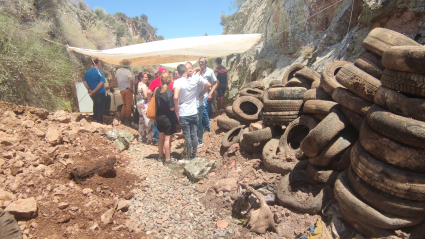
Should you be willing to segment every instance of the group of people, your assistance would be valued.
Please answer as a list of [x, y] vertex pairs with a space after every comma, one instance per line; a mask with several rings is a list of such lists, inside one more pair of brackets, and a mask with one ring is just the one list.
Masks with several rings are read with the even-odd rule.
[[[186, 163], [196, 157], [198, 147], [203, 147], [203, 133], [210, 131], [209, 119], [212, 114], [213, 93], [217, 91], [221, 109], [224, 109], [224, 94], [228, 87], [227, 69], [221, 65], [222, 58], [216, 58], [217, 69], [213, 70], [207, 66], [208, 61], [206, 57], [202, 57], [198, 60], [200, 66], [194, 69], [192, 63], [180, 64], [174, 72], [170, 73], [163, 67], [158, 68], [157, 77], [148, 84], [148, 76], [145, 72], [129, 71], [131, 62], [127, 60], [120, 61], [121, 68], [116, 71], [115, 78], [123, 100], [123, 106], [120, 117], [124, 120], [134, 121], [131, 117], [131, 108], [135, 99], [138, 119], [139, 140], [148, 144], [158, 145], [159, 156], [158, 160], [166, 164], [178, 162], [170, 156], [172, 135], [176, 133], [176, 126], [180, 124], [185, 142], [187, 154], [181, 162]], [[103, 123], [103, 118], [105, 101], [104, 74], [99, 68], [99, 60], [95, 58], [93, 62], [93, 67], [87, 71], [84, 77], [84, 84], [93, 100], [93, 117], [98, 123]], [[152, 99], [155, 99], [156, 111], [156, 117], [153, 121], [147, 117], [147, 110]]]

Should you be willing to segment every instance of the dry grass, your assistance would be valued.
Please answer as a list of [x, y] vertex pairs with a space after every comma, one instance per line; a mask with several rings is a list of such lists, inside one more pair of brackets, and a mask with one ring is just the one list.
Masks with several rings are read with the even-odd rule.
[[311, 58], [314, 52], [314, 48], [315, 49], [313, 45], [309, 44], [310, 45], [306, 45], [301, 48], [300, 53], [303, 57], [304, 59], [308, 59]]

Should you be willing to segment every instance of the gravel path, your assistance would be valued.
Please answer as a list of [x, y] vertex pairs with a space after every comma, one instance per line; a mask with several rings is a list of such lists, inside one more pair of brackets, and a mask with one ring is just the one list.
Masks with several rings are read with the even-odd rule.
[[[232, 238], [233, 231], [236, 226], [237, 220], [232, 219], [229, 211], [213, 209], [206, 209], [199, 199], [203, 195], [195, 190], [198, 185], [190, 182], [183, 174], [183, 165], [173, 165], [165, 166], [154, 159], [157, 155], [157, 148], [153, 146], [147, 146], [143, 144], [133, 143], [127, 153], [135, 160], [130, 163], [133, 172], [142, 178], [147, 178], [137, 185], [138, 190], [134, 190], [135, 195], [131, 201], [130, 209], [127, 213], [133, 221], [146, 231], [147, 234], [159, 238]], [[219, 220], [223, 220], [231, 224], [226, 228], [221, 228], [216, 225]], [[181, 143], [177, 141], [172, 145]]]

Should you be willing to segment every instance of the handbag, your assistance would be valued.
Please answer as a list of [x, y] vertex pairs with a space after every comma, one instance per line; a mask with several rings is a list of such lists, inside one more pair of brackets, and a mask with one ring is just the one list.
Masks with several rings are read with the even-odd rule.
[[146, 112], [146, 117], [150, 119], [151, 120], [155, 120], [156, 118], [156, 111], [157, 113], [156, 104], [156, 100], [155, 98], [156, 92], [158, 88], [157, 87], [154, 91], [153, 95], [150, 102], [148, 106], [148, 108]]

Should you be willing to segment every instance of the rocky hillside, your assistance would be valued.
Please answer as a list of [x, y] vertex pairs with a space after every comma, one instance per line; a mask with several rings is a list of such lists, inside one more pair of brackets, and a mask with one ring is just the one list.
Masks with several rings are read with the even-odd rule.
[[[62, 0], [34, 0], [22, 1], [0, 0], [0, 69], [0, 100], [18, 104], [39, 107], [51, 110], [64, 109], [69, 111], [78, 109], [75, 94], [74, 82], [81, 81], [84, 73], [90, 66], [90, 59], [79, 54], [66, 52], [66, 45], [94, 49], [106, 49], [121, 46], [164, 39], [156, 34], [157, 29], [148, 24], [148, 17], [142, 13], [139, 17], [128, 18], [124, 13], [108, 14], [103, 9], [97, 8], [93, 11], [84, 1]], [[111, 66], [103, 64], [103, 69], [111, 70]], [[54, 44], [46, 39], [58, 43]]]
[[263, 37], [260, 42], [247, 53], [243, 62], [235, 72], [236, 66], [244, 54], [239, 54], [227, 57], [227, 65], [230, 70], [230, 74], [235, 73], [232, 81], [232, 89], [230, 93], [230, 98], [236, 95], [240, 86], [246, 82], [261, 80], [267, 83], [275, 79], [282, 79], [286, 69], [293, 63], [303, 63], [320, 73], [325, 65], [331, 61], [338, 59], [352, 61], [358, 56], [362, 48], [362, 42], [371, 29], [378, 27], [388, 28], [404, 34], [420, 43], [425, 45], [425, 2], [421, 0], [366, 0], [316, 1], [308, 0], [304, 1], [286, 0], [247, 0], [236, 13], [228, 17], [222, 34], [262, 33]]

